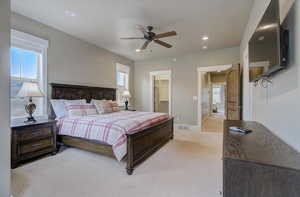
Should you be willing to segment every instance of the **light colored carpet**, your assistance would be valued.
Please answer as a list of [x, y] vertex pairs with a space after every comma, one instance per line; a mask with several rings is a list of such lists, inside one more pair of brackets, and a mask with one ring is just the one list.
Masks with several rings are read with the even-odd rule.
[[72, 148], [67, 149], [55, 156], [48, 157], [20, 167], [12, 171], [12, 190], [14, 197], [119, 197], [217, 197], [222, 188], [222, 168], [221, 153], [222, 133], [210, 133], [184, 130], [175, 132], [175, 139], [169, 143], [146, 161], [136, 168], [132, 176], [128, 176], [125, 171], [125, 163], [118, 163], [117, 161], [107, 157]]

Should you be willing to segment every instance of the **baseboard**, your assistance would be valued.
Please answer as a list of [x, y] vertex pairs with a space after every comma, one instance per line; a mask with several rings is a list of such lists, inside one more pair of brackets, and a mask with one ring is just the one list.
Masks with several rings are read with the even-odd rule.
[[175, 128], [183, 130], [196, 130], [201, 128], [197, 125], [185, 124], [174, 124]]

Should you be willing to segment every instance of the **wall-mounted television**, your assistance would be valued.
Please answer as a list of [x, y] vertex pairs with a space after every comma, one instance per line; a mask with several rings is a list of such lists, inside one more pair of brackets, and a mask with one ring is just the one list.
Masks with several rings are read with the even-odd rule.
[[250, 81], [257, 81], [260, 79], [271, 76], [273, 74], [287, 67], [288, 63], [288, 55], [289, 35], [288, 30], [284, 29], [280, 24], [280, 19], [279, 0], [271, 0], [271, 1], [258, 26], [257, 27], [255, 32], [249, 42], [249, 57], [250, 77]]

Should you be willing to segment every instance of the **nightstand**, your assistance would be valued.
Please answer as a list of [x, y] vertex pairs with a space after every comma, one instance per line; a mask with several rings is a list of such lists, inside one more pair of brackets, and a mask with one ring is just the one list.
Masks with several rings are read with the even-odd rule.
[[129, 110], [124, 110], [127, 111], [138, 111], [134, 109], [127, 109]]
[[20, 163], [29, 159], [32, 159], [39, 156], [50, 153], [55, 155], [57, 151], [56, 144], [56, 120], [50, 120], [46, 119], [44, 120], [38, 120], [34, 123], [26, 123], [19, 121], [12, 121], [11, 126], [11, 130], [12, 134], [11, 139], [11, 167], [16, 168]]

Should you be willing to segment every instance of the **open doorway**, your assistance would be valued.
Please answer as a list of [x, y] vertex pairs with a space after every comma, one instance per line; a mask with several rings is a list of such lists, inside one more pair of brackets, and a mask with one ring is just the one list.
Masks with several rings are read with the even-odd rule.
[[150, 72], [150, 99], [150, 103], [151, 111], [171, 114], [171, 71], [157, 71], [155, 72]]
[[239, 75], [239, 65], [226, 65], [222, 66], [218, 66], [204, 67], [198, 69], [198, 84], [199, 82], [198, 91], [198, 118], [199, 116], [198, 123], [199, 127], [204, 131], [223, 132], [223, 123], [225, 119], [239, 119], [239, 117], [235, 115], [238, 114], [240, 110], [240, 102], [238, 102], [240, 97], [240, 93], [239, 89], [240, 85], [240, 81], [236, 80]]
[[168, 75], [157, 75], [159, 76], [154, 76], [154, 100], [154, 112], [158, 112], [169, 113], [169, 80]]
[[225, 92], [226, 84], [213, 84], [212, 89], [212, 102], [213, 100], [212, 109], [212, 113], [217, 114], [221, 116], [225, 116]]
[[212, 132], [210, 131], [218, 132], [222, 131], [223, 123], [223, 122], [225, 118], [225, 99], [226, 77], [226, 71], [219, 71], [215, 72], [208, 72], [206, 73], [207, 77], [203, 80], [206, 80], [204, 84], [207, 84], [207, 87], [208, 91], [202, 93], [202, 98], [208, 98], [208, 107], [206, 111], [203, 111], [202, 124], [202, 130]]

